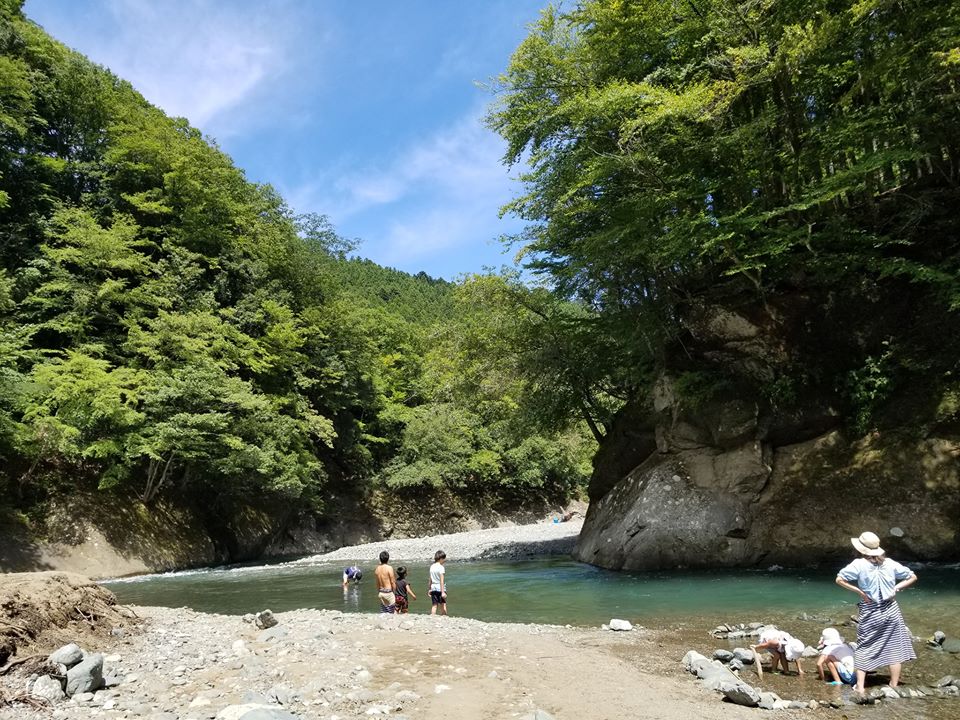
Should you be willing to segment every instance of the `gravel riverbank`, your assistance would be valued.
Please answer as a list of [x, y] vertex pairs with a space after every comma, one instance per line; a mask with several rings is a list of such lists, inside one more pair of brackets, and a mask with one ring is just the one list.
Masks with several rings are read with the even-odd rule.
[[[52, 711], [15, 706], [0, 711], [9, 720], [37, 720], [51, 716], [68, 720], [142, 718], [153, 720], [334, 720], [378, 716], [428, 720], [510, 718], [639, 718], [739, 720], [753, 715], [745, 709], [726, 705], [687, 680], [678, 680], [679, 660], [658, 650], [656, 636], [641, 630], [626, 633], [541, 625], [493, 624], [462, 618], [423, 615], [385, 616], [308, 609], [278, 614], [279, 625], [264, 631], [238, 617], [196, 613], [185, 609], [133, 608], [144, 619], [138, 631], [114, 638], [98, 650], [105, 654], [104, 674], [120, 680], [115, 687], [57, 703]], [[24, 686], [25, 677], [0, 678], [10, 691]]]
[[327, 562], [369, 562], [377, 557], [382, 550], [389, 551], [393, 565], [398, 561], [432, 561], [435, 552], [441, 548], [452, 561], [500, 558], [518, 558], [547, 555], [564, 555], [572, 552], [583, 523], [582, 519], [576, 518], [567, 522], [555, 523], [551, 521], [532, 524], [483, 529], [422, 538], [389, 539], [378, 542], [340, 548], [334, 551], [301, 559], [293, 562], [312, 564]]

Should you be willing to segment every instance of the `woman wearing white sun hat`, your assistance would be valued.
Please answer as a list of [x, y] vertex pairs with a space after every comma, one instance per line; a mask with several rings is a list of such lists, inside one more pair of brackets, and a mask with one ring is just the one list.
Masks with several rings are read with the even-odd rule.
[[861, 556], [839, 571], [836, 582], [839, 586], [857, 593], [860, 597], [857, 648], [854, 654], [856, 674], [856, 691], [863, 693], [866, 673], [883, 666], [890, 666], [890, 687], [898, 686], [902, 662], [917, 659], [910, 635], [895, 597], [896, 593], [916, 582], [917, 576], [912, 570], [886, 557], [877, 535], [871, 532], [864, 532], [857, 538], [851, 538], [851, 542]]

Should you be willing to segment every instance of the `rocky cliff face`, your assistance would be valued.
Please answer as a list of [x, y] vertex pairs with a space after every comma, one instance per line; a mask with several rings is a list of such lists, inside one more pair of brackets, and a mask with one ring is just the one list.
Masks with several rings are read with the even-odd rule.
[[[878, 431], [856, 440], [844, 436], [836, 395], [813, 384], [795, 388], [791, 402], [774, 403], [759, 389], [779, 382], [786, 368], [802, 363], [816, 324], [796, 313], [798, 302], [793, 298], [793, 324], [778, 319], [777, 307], [754, 315], [725, 308], [700, 308], [687, 318], [691, 341], [684, 350], [704, 367], [724, 368], [722, 378], [677, 372], [666, 371], [648, 395], [624, 407], [595, 459], [590, 508], [574, 556], [582, 561], [613, 569], [738, 566], [776, 563], [792, 565], [850, 557], [849, 538], [869, 529], [879, 534], [891, 556], [931, 560], [957, 556], [960, 545], [960, 438], [948, 433], [911, 434]], [[831, 344], [834, 353], [845, 349]]]

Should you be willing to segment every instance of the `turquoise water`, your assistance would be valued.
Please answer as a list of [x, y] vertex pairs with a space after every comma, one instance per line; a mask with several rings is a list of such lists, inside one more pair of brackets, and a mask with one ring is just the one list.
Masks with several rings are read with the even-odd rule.
[[[590, 626], [620, 617], [652, 627], [699, 619], [708, 624], [729, 621], [763, 620], [773, 616], [801, 616], [805, 613], [817, 618], [842, 619], [855, 611], [854, 596], [833, 584], [835, 569], [810, 570], [628, 573], [611, 572], [564, 559], [542, 559], [517, 562], [479, 561], [447, 564], [449, 613], [489, 621], [530, 622]], [[253, 612], [268, 607], [276, 612], [300, 608], [316, 608], [375, 613], [379, 606], [370, 566], [362, 583], [341, 591], [341, 565], [292, 563], [280, 565], [216, 569], [147, 576], [104, 583], [126, 604], [158, 605], [229, 614]], [[916, 633], [940, 628], [949, 635], [960, 636], [960, 567], [918, 567], [920, 582], [900, 597], [905, 614], [917, 624]], [[408, 578], [419, 598], [411, 603], [411, 612], [428, 612], [427, 564], [410, 564]]]

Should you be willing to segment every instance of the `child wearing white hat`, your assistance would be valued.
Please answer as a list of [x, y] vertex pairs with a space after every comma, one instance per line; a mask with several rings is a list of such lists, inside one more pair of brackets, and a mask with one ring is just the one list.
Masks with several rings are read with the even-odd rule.
[[751, 646], [755, 654], [760, 650], [768, 650], [773, 658], [770, 670], [776, 672], [778, 665], [782, 665], [784, 673], [789, 673], [789, 662], [796, 662], [798, 675], [803, 675], [804, 671], [801, 664], [801, 660], [805, 645], [801, 640], [795, 638], [788, 633], [780, 630], [773, 626], [767, 626], [761, 633], [758, 644]]
[[817, 660], [817, 670], [820, 680], [826, 680], [825, 666], [833, 677], [829, 684], [834, 685], [846, 684], [853, 685], [856, 679], [854, 664], [854, 648], [844, 641], [836, 628], [824, 628], [818, 646], [820, 654]]

